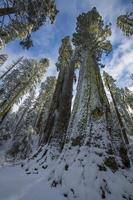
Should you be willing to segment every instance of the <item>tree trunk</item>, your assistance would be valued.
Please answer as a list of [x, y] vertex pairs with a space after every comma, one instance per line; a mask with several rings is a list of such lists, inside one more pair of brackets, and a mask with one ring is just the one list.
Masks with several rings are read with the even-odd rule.
[[37, 131], [37, 132], [39, 135], [39, 144], [38, 145], [40, 146], [42, 142], [44, 128], [46, 125], [47, 120], [50, 107], [51, 100], [49, 98], [49, 102], [46, 102], [50, 104], [48, 105], [44, 104], [43, 107], [39, 113], [38, 118], [37, 116], [35, 127]]
[[74, 63], [69, 63], [69, 66], [64, 66], [63, 70], [62, 68], [61, 70], [58, 77], [56, 88], [54, 93], [53, 98], [51, 105], [50, 111], [49, 113], [47, 122], [44, 130], [44, 134], [43, 141], [46, 145], [46, 143], [51, 143], [51, 145], [55, 146], [61, 150], [63, 147], [66, 135], [66, 133], [70, 117], [71, 111], [72, 91], [73, 86], [74, 68]]
[[[115, 155], [120, 156], [122, 160], [122, 165], [128, 167], [130, 166], [128, 157], [126, 147], [121, 136], [121, 130], [120, 125], [117, 130], [114, 129], [113, 124], [112, 117], [108, 100], [106, 96], [103, 84], [100, 73], [100, 71], [94, 56], [87, 52], [83, 54], [79, 79], [78, 90], [74, 105], [71, 119], [69, 125], [67, 133], [67, 140], [75, 144], [78, 140], [80, 146], [84, 144], [92, 148], [97, 147], [105, 151], [110, 158], [110, 153], [108, 155], [108, 152], [111, 152]], [[121, 148], [125, 150], [124, 159], [121, 153]], [[119, 119], [117, 115], [117, 120], [119, 123]]]
[[0, 8], [0, 16], [4, 16], [12, 14], [15, 14], [16, 10], [16, 9], [12, 7], [7, 7], [9, 8]]
[[20, 118], [17, 123], [13, 132], [14, 136], [15, 134], [18, 130], [18, 128], [22, 121], [28, 109], [29, 108], [25, 108]]
[[[96, 124], [99, 119], [104, 119], [102, 123], [104, 124], [104, 127], [106, 127], [106, 116], [105, 115], [107, 110], [109, 110], [109, 104], [104, 90], [103, 85], [101, 78], [99, 69], [95, 61], [95, 60], [91, 54], [88, 55], [88, 52], [84, 52], [83, 54], [80, 72], [79, 79], [78, 87], [73, 110], [71, 119], [69, 125], [67, 136], [68, 139], [77, 137], [83, 135], [84, 138], [86, 134], [86, 136], [92, 139], [92, 138], [96, 136], [91, 137], [91, 131], [92, 133], [91, 125], [92, 123], [92, 127], [95, 122]], [[102, 131], [98, 131], [97, 132], [101, 133], [101, 137], [102, 135]], [[106, 128], [105, 128], [104, 132], [106, 132]], [[107, 133], [106, 136], [108, 135]]]

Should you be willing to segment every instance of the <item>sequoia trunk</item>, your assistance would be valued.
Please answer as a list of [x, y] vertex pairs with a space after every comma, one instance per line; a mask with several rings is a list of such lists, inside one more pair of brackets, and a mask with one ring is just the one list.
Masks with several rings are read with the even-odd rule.
[[45, 129], [44, 130], [44, 134], [43, 141], [46, 145], [46, 143], [51, 143], [56, 146], [60, 149], [63, 147], [67, 129], [69, 121], [71, 111], [72, 91], [73, 85], [74, 69], [74, 65], [72, 62], [68, 67], [64, 67], [60, 72], [58, 78], [57, 83], [53, 97], [53, 98], [49, 114]]

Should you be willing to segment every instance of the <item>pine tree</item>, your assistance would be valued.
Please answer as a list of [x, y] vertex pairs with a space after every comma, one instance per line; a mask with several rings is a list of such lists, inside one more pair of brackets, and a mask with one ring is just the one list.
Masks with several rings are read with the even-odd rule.
[[[117, 25], [123, 32], [126, 36], [128, 36], [133, 35], [133, 11], [131, 12], [129, 12], [124, 15], [120, 15], [117, 19]], [[132, 3], [133, 5], [133, 2]]]
[[26, 123], [27, 121], [29, 111], [32, 106], [35, 96], [35, 90], [31, 90], [31, 91], [28, 96], [25, 100], [23, 104], [20, 107], [17, 113], [16, 112], [16, 117], [14, 125], [12, 127], [12, 139], [10, 143], [11, 143], [10, 147], [7, 152], [7, 155], [11, 157], [10, 158], [15, 160], [24, 159], [28, 157], [32, 151], [32, 137], [34, 136], [33, 131], [28, 128], [32, 125], [28, 120], [28, 123]]
[[29, 48], [32, 46], [31, 33], [38, 30], [42, 25], [46, 23], [47, 18], [49, 18], [52, 24], [55, 20], [55, 18], [58, 12], [55, 5], [55, 1], [53, 0], [18, 0], [20, 1], [12, 0], [13, 1], [9, 0], [6, 1], [2, 0], [1, 2], [0, 15], [0, 48], [4, 46], [7, 43], [18, 38], [21, 40], [20, 44], [24, 47]]
[[0, 112], [1, 122], [2, 122], [9, 112], [14, 104], [15, 103], [17, 103], [21, 97], [37, 84], [37, 82], [39, 82], [44, 75], [49, 64], [49, 61], [46, 59], [42, 59], [38, 62], [32, 59], [30, 60], [25, 59], [18, 63], [18, 67], [15, 69], [5, 77], [4, 82], [4, 88], [0, 96]]
[[[125, 168], [130, 166], [129, 159], [128, 159], [126, 147], [120, 134], [120, 125], [116, 131], [113, 126], [111, 113], [108, 100], [106, 96], [102, 81], [98, 64], [103, 53], [109, 53], [111, 49], [111, 45], [106, 39], [111, 33], [109, 26], [104, 26], [102, 18], [94, 7], [89, 13], [84, 13], [78, 17], [76, 31], [73, 36], [73, 41], [75, 46], [80, 49], [81, 58], [80, 61], [80, 71], [77, 92], [71, 117], [67, 132], [67, 137], [66, 144], [59, 159], [51, 173], [49, 179], [53, 187], [55, 187], [59, 184], [63, 190], [64, 196], [70, 199], [78, 198], [79, 199], [100, 199], [110, 198], [110, 195], [114, 200], [115, 193], [112, 187], [113, 184], [118, 181], [115, 172], [121, 168], [119, 167]], [[118, 195], [120, 200], [125, 193], [121, 187], [122, 193]], [[111, 180], [108, 179], [108, 174], [111, 174]], [[128, 190], [127, 185], [126, 187], [125, 191]], [[124, 182], [127, 183], [128, 179]], [[125, 177], [121, 174], [123, 178]]]
[[12, 125], [14, 124], [16, 115], [15, 114], [14, 112], [9, 112], [8, 116], [6, 118], [0, 127], [0, 146], [7, 144], [5, 143], [10, 140], [12, 135]]
[[20, 130], [19, 127], [22, 123], [23, 126], [23, 123], [22, 122], [28, 112], [31, 107], [35, 97], [35, 91], [33, 91], [35, 90], [31, 91], [28, 97], [28, 99], [27, 97], [22, 106], [23, 107], [20, 107], [18, 112], [19, 114], [17, 122], [13, 131], [13, 134], [15, 134]]
[[0, 80], [6, 77], [6, 75], [10, 73], [17, 65], [18, 64], [22, 61], [23, 57], [21, 57], [16, 60], [18, 61], [16, 61], [8, 67], [7, 66], [7, 70], [0, 76]]
[[126, 87], [125, 87], [123, 91], [123, 95], [127, 104], [129, 105], [132, 110], [133, 110], [133, 92]]
[[[34, 138], [36, 139], [36, 149], [38, 145], [37, 141], [41, 141], [39, 143], [41, 142], [42, 134], [41, 130], [43, 130], [43, 127], [47, 118], [50, 105], [52, 97], [54, 90], [55, 81], [56, 81], [55, 77], [47, 77], [46, 81], [41, 85], [41, 90], [39, 95], [36, 99], [35, 96], [35, 91], [33, 90], [32, 89], [28, 96], [20, 107], [16, 114], [12, 128], [10, 130], [10, 136], [12, 136], [12, 140], [10, 142], [10, 147], [7, 152], [7, 156], [11, 159], [17, 160], [24, 159], [28, 158], [28, 157], [32, 152], [33, 146], [35, 145], [34, 142]], [[3, 123], [2, 126], [3, 128]]]
[[43, 135], [44, 127], [45, 127], [48, 116], [49, 111], [53, 95], [55, 89], [56, 79], [57, 78], [50, 76], [52, 77], [47, 77], [46, 81], [41, 84], [41, 89], [38, 98], [37, 97], [34, 109], [37, 114], [36, 119], [35, 117], [34, 127], [37, 133], [38, 135], [39, 133], [39, 146], [42, 143], [43, 139]]
[[[119, 121], [120, 127], [121, 125], [121, 130], [124, 140], [126, 144], [130, 144], [129, 143], [125, 127], [121, 117], [121, 115], [119, 111], [118, 106], [123, 105], [121, 104], [125, 102], [122, 101], [121, 103], [121, 91], [117, 87], [115, 83], [115, 81], [110, 75], [105, 72], [103, 74], [105, 85], [109, 91], [111, 95], [111, 96], [114, 106], [117, 117]], [[124, 109], [125, 111], [126, 113], [126, 109]], [[124, 106], [125, 108], [125, 105]]]
[[[111, 115], [109, 105], [104, 89], [98, 65], [98, 61], [99, 62], [103, 53], [108, 54], [111, 50], [111, 46], [110, 42], [105, 39], [111, 34], [110, 25], [106, 25], [105, 28], [103, 24], [102, 18], [97, 11], [95, 7], [91, 11], [86, 14], [83, 14], [78, 17], [77, 22], [76, 33], [74, 33], [73, 38], [74, 45], [81, 48], [81, 66], [79, 78], [78, 90], [74, 105], [73, 112], [69, 126], [68, 131], [68, 137], [72, 138], [71, 140], [75, 141], [80, 140], [78, 141], [82, 143], [86, 137], [90, 138], [90, 144], [98, 146], [102, 148], [102, 146], [106, 146], [107, 149], [111, 148], [113, 152], [111, 141], [114, 138], [110, 138], [110, 131], [113, 132], [111, 122]], [[123, 146], [123, 141], [121, 137], [119, 143]], [[100, 138], [100, 145], [98, 140], [95, 141], [95, 138]], [[99, 124], [100, 119], [102, 128], [101, 128]], [[105, 122], [102, 121], [105, 116]], [[106, 145], [104, 142], [106, 136]], [[80, 101], [82, 103], [80, 106]], [[97, 127], [97, 130], [94, 129]], [[120, 138], [120, 132], [119, 135]]]
[[27, 127], [31, 126], [34, 131], [36, 134], [36, 148], [35, 153], [32, 154], [29, 160], [36, 158], [42, 149], [43, 145], [43, 139], [44, 135], [43, 131], [47, 121], [48, 116], [51, 103], [53, 95], [55, 88], [56, 82], [56, 78], [53, 76], [49, 76], [51, 77], [47, 77], [46, 81], [42, 82], [41, 87], [39, 94], [35, 100], [33, 105], [31, 109], [29, 111], [26, 118]]
[[[117, 90], [116, 90], [118, 95], [117, 102], [120, 113], [128, 135], [133, 135], [133, 113], [132, 115], [133, 111], [133, 92], [128, 89], [127, 87], [123, 88], [118, 88], [117, 86]], [[116, 94], [115, 97], [117, 96]]]

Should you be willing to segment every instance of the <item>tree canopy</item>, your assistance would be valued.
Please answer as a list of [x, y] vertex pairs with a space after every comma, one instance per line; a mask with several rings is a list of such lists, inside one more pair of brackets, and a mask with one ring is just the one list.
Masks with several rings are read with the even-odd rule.
[[58, 10], [56, 9], [55, 2], [54, 0], [8, 0], [6, 1], [2, 0], [0, 3], [0, 48], [4, 46], [7, 43], [17, 38], [21, 40], [20, 44], [27, 49], [33, 46], [33, 43], [31, 37], [31, 33], [38, 30], [41, 26], [45, 24], [48, 17], [50, 19], [51, 23], [54, 23]]
[[[117, 18], [117, 26], [123, 31], [126, 36], [130, 36], [133, 35], [133, 11], [129, 12], [125, 13], [127, 14], [121, 15]], [[132, 5], [133, 7], [133, 3], [132, 1]]]
[[85, 49], [89, 49], [93, 55], [95, 55], [98, 60], [101, 58], [102, 53], [109, 53], [112, 49], [112, 47], [110, 43], [107, 39], [107, 37], [111, 35], [111, 27], [110, 29], [111, 24], [104, 26], [104, 24], [102, 18], [95, 7], [92, 10], [86, 13], [81, 14], [77, 19], [76, 33], [73, 34], [73, 42], [75, 46], [79, 46]]

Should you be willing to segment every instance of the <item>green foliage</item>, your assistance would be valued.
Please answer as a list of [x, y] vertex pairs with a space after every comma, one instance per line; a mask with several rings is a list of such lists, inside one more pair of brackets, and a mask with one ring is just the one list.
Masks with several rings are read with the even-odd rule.
[[112, 47], [109, 41], [107, 40], [106, 40], [109, 35], [110, 37], [111, 33], [110, 24], [105, 26], [104, 25], [102, 18], [98, 12], [95, 7], [92, 10], [87, 13], [84, 13], [78, 16], [77, 21], [76, 33], [73, 34], [73, 42], [76, 47], [80, 47], [84, 49], [89, 49], [93, 56], [94, 54], [98, 61], [101, 57], [102, 53], [109, 53], [112, 49]]
[[23, 0], [18, 0], [20, 1], [12, 0], [7, 0], [6, 2], [2, 0], [1, 4], [0, 13], [0, 48], [4, 46], [4, 45], [12, 40], [14, 40], [17, 38], [23, 41], [19, 42], [23, 47], [28, 49], [29, 48], [33, 46], [31, 38], [31, 33], [38, 30], [42, 25], [44, 25], [48, 17], [50, 19], [51, 23], [54, 23], [55, 19], [56, 16], [58, 12], [55, 5], [55, 1], [53, 0], [29, 0], [31, 1]]
[[32, 42], [31, 38], [29, 34], [27, 37], [20, 42], [20, 45], [24, 47], [23, 48], [29, 49], [29, 48], [33, 47], [33, 40]]
[[[120, 15], [117, 19], [117, 25], [123, 32], [126, 36], [130, 36], [133, 35], [133, 11], [129, 12], [128, 12], [124, 15]], [[132, 5], [133, 7], [133, 3], [132, 1]]]
[[128, 36], [133, 35], [133, 19], [128, 16], [130, 15], [122, 15], [118, 17], [117, 20], [117, 26], [123, 31], [126, 36]]

